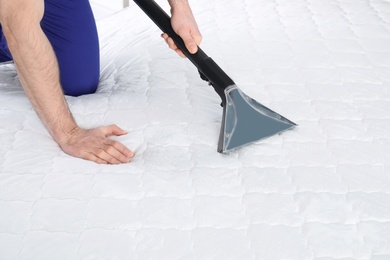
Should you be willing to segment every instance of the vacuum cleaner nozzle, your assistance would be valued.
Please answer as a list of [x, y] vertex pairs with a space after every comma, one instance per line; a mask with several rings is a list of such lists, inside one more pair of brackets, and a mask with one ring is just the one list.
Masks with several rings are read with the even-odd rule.
[[227, 153], [235, 149], [254, 142], [271, 136], [293, 128], [296, 124], [282, 116], [259, 103], [242, 92], [235, 84], [225, 89], [226, 102], [223, 111], [223, 115], [219, 140], [218, 147], [218, 152], [223, 153]]

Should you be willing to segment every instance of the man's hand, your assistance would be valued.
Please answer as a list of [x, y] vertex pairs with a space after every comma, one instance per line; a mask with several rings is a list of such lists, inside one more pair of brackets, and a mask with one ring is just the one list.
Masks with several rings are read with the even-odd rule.
[[[171, 7], [172, 7], [171, 12], [172, 16], [171, 19], [171, 23], [172, 27], [177, 34], [182, 38], [188, 50], [191, 54], [195, 54], [202, 40], [202, 36], [198, 28], [198, 27], [188, 3], [183, 3], [179, 1], [170, 1]], [[162, 36], [170, 48], [178, 53], [181, 57], [185, 58], [185, 56], [181, 50], [177, 47], [172, 39], [165, 33], [163, 33]]]
[[68, 138], [58, 143], [64, 152], [70, 155], [101, 164], [113, 164], [128, 163], [134, 155], [134, 153], [122, 144], [116, 141], [111, 140], [106, 137], [114, 135], [118, 136], [126, 134], [128, 133], [115, 125], [100, 127], [88, 130], [83, 129], [76, 127], [70, 134]]

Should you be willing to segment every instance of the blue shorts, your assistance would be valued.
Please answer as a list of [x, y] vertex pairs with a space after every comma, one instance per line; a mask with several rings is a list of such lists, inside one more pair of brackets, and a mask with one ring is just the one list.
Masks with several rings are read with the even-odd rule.
[[[99, 83], [100, 71], [99, 42], [94, 17], [88, 0], [44, 0], [45, 6], [44, 15], [41, 23], [41, 27], [48, 38], [52, 46], [57, 57], [60, 73], [60, 79], [64, 93], [67, 95], [76, 96], [94, 93]], [[7, 44], [0, 25], [0, 62], [3, 62], [12, 60], [12, 56], [8, 49]]]

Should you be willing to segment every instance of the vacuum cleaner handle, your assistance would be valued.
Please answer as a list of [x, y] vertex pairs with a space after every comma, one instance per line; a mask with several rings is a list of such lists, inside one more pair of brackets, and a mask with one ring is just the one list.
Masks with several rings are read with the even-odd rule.
[[166, 12], [153, 0], [133, 0], [149, 17], [162, 31], [166, 33], [172, 38], [176, 45], [184, 54], [198, 69], [201, 75], [201, 78], [209, 82], [213, 86], [215, 90], [220, 96], [224, 105], [226, 99], [224, 89], [230, 86], [235, 84], [231, 78], [209, 57], [206, 54], [199, 46], [198, 50], [195, 54], [191, 54], [186, 47], [184, 42], [179, 35], [176, 34], [172, 28], [170, 18]]

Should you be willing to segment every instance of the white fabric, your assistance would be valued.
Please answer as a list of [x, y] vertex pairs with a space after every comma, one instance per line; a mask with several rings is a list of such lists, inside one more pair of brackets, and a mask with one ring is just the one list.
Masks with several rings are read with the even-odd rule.
[[263, 104], [299, 124], [298, 128], [243, 148], [229, 155], [220, 155], [216, 150], [222, 112], [218, 95], [200, 79], [194, 66], [169, 50], [159, 36], [160, 31], [134, 3], [128, 8], [99, 22], [102, 56], [101, 83], [97, 94], [68, 99], [72, 112], [80, 125], [87, 128], [115, 123], [129, 131], [128, 135], [116, 139], [138, 152], [131, 164], [115, 166], [99, 165], [71, 157], [63, 153], [51, 138], [33, 110], [21, 87], [12, 64], [0, 66], [0, 259], [300, 259], [390, 259], [390, 3], [380, 0], [223, 0], [199, 0], [191, 2], [204, 37], [202, 47], [236, 82], [243, 91]]

